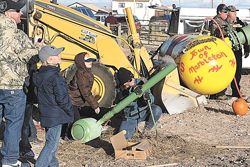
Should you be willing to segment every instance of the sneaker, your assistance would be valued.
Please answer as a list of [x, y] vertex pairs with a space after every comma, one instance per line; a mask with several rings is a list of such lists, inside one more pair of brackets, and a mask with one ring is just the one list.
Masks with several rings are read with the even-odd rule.
[[30, 164], [28, 163], [23, 163], [20, 161], [18, 161], [14, 164], [6, 165], [2, 165], [2, 167], [30, 167]]
[[31, 150], [27, 152], [22, 152], [20, 153], [20, 157], [27, 159], [34, 159], [35, 155], [33, 151]]

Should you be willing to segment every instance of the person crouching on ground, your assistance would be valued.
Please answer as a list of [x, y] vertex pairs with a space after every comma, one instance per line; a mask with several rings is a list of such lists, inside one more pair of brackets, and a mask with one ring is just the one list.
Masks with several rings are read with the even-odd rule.
[[[125, 135], [126, 139], [131, 139], [136, 130], [138, 126], [138, 123], [145, 121], [145, 126], [143, 132], [143, 133], [153, 128], [155, 123], [154, 122], [155, 119], [156, 123], [159, 120], [162, 113], [162, 109], [158, 106], [154, 104], [154, 98], [149, 89], [143, 96], [139, 98], [124, 109], [124, 117], [122, 123], [121, 121], [120, 130], [118, 131], [126, 130], [126, 134]], [[118, 94], [118, 98], [121, 100], [125, 98], [131, 93], [133, 92], [135, 87], [138, 85], [142, 85], [143, 81], [134, 78], [133, 74], [128, 70], [124, 68], [120, 68], [117, 73], [118, 84], [119, 86]], [[152, 108], [152, 111], [154, 118], [153, 120], [147, 100], [150, 100], [150, 104]]]
[[73, 122], [73, 112], [71, 100], [68, 94], [67, 85], [64, 78], [59, 74], [60, 70], [59, 65], [61, 61], [60, 53], [65, 49], [63, 48], [57, 48], [53, 46], [48, 45], [43, 47], [39, 52], [39, 57], [42, 62], [42, 66], [40, 68], [38, 72], [33, 75], [33, 81], [37, 89], [38, 106], [40, 111], [40, 119], [42, 127], [44, 127], [46, 132], [46, 140], [45, 145], [42, 150], [36, 162], [35, 166], [38, 167], [59, 166], [59, 163], [56, 157], [57, 148], [59, 143], [62, 125], [66, 123], [70, 123]]
[[[73, 107], [74, 113], [74, 122], [80, 119], [80, 109], [86, 105], [85, 103], [86, 101], [95, 112], [97, 114], [99, 114], [100, 110], [99, 105], [96, 98], [93, 95], [91, 91], [93, 84], [94, 80], [94, 76], [91, 70], [92, 66], [92, 62], [96, 62], [96, 59], [92, 58], [87, 52], [84, 52], [77, 54], [74, 61], [77, 69], [75, 74], [73, 78], [70, 82], [68, 86], [69, 88], [69, 94], [72, 100]], [[73, 124], [69, 124], [66, 131], [66, 135], [62, 134], [62, 136], [68, 136], [70, 140], [71, 139], [72, 139], [70, 132], [72, 125]]]

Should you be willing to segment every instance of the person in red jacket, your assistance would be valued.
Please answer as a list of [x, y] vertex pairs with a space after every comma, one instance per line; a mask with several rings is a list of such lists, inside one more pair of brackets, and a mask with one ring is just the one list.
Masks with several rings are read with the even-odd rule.
[[105, 26], [109, 26], [107, 25], [110, 24], [109, 27], [110, 25], [110, 29], [114, 34], [117, 30], [117, 26], [115, 25], [119, 23], [118, 22], [117, 18], [112, 15], [112, 12], [110, 12], [108, 17], [105, 19], [105, 24], [104, 22]]

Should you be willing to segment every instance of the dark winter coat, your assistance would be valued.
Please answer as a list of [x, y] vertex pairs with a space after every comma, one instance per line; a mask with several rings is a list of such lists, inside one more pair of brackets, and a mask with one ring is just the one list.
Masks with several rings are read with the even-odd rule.
[[[146, 97], [150, 99], [150, 104], [154, 104], [154, 97], [149, 89], [148, 91], [146, 91], [144, 95], [134, 101], [127, 106], [126, 107], [124, 110], [124, 114], [125, 118], [129, 118], [128, 117], [135, 119], [139, 119], [141, 115], [143, 115], [146, 113], [140, 113], [142, 112], [146, 112], [146, 110], [148, 107], [148, 103], [146, 99]], [[117, 97], [119, 100], [120, 101], [127, 97], [128, 96], [133, 92], [134, 92], [134, 88], [130, 88], [128, 89], [120, 90], [119, 88], [117, 91]], [[142, 80], [136, 79], [136, 84], [139, 85], [143, 84]]]
[[24, 92], [26, 93], [27, 99], [27, 103], [33, 104], [37, 104], [37, 96], [35, 92], [35, 88], [32, 78], [33, 78], [33, 74], [38, 71], [37, 66], [37, 64], [40, 60], [38, 56], [39, 55], [36, 55], [32, 57], [31, 58], [28, 63], [27, 66], [29, 77], [28, 75], [25, 79], [24, 88]]
[[[227, 30], [230, 26], [227, 21], [222, 19], [219, 15], [216, 15], [213, 19], [215, 20], [213, 21], [212, 22], [211, 20], [209, 29], [210, 31], [212, 36], [219, 37], [217, 38], [222, 38], [221, 31], [220, 33], [219, 28], [220, 26], [220, 28], [222, 31], [224, 37], [227, 37]], [[218, 22], [217, 23], [217, 24], [215, 22], [214, 21]], [[216, 25], [218, 24], [219, 26], [219, 27]]]
[[75, 62], [77, 69], [75, 76], [69, 84], [69, 94], [72, 100], [72, 104], [76, 106], [83, 107], [85, 104], [85, 100], [91, 107], [91, 108], [95, 109], [99, 107], [99, 105], [96, 98], [93, 96], [91, 90], [93, 85], [94, 77], [90, 69], [85, 66], [84, 59], [85, 55], [83, 54], [78, 54], [75, 58]]
[[37, 89], [38, 107], [39, 107], [41, 124], [42, 126], [47, 128], [59, 125], [59, 124], [63, 124], [73, 122], [73, 115], [72, 104], [70, 98], [68, 94], [67, 87], [66, 83], [63, 77], [59, 74], [60, 70], [60, 68], [53, 66], [41, 66], [38, 73], [34, 73], [33, 77], [33, 81]]

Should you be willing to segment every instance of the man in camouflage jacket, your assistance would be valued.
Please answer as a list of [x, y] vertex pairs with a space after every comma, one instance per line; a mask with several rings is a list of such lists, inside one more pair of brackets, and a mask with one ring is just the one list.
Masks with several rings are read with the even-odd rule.
[[21, 166], [21, 162], [18, 161], [19, 155], [19, 143], [21, 135], [21, 130], [23, 122], [26, 102], [26, 97], [23, 91], [23, 86], [25, 78], [28, 74], [27, 69], [27, 63], [32, 56], [38, 54], [38, 50], [34, 46], [25, 33], [21, 30], [17, 29], [17, 24], [21, 22], [20, 18], [21, 18], [22, 13], [20, 10], [25, 4], [27, 0], [0, 0], [0, 110], [4, 117], [6, 121], [3, 144], [1, 152], [3, 156], [2, 161], [2, 167], [6, 167]]
[[[226, 21], [228, 14], [229, 10], [227, 6], [224, 4], [219, 4], [217, 7], [217, 14], [213, 19], [211, 22], [210, 27], [210, 31], [211, 35], [222, 39], [222, 37], [227, 37], [228, 33], [227, 34], [228, 30], [232, 29], [231, 25]], [[224, 89], [224, 90], [216, 94], [210, 96], [210, 99], [225, 100], [227, 99], [227, 97], [225, 93], [226, 91], [226, 89]]]
[[[211, 35], [219, 38], [222, 38], [222, 35], [223, 34], [224, 37], [228, 36], [227, 35], [227, 31], [226, 31], [229, 26], [230, 26], [226, 20], [228, 15], [228, 7], [224, 4], [219, 4], [217, 8], [217, 14], [213, 19], [210, 24], [210, 31]], [[222, 34], [221, 35], [221, 33], [219, 29], [221, 29], [222, 33]]]

